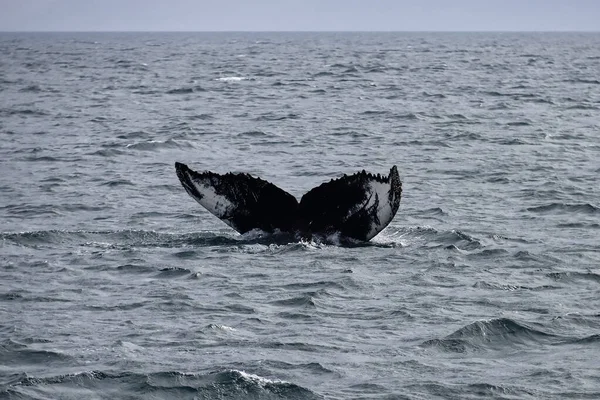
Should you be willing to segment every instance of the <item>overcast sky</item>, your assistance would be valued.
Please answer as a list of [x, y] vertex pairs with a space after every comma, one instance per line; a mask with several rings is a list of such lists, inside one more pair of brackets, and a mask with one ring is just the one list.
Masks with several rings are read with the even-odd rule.
[[0, 31], [323, 31], [491, 31], [600, 31], [600, 0], [233, 0], [0, 0]]

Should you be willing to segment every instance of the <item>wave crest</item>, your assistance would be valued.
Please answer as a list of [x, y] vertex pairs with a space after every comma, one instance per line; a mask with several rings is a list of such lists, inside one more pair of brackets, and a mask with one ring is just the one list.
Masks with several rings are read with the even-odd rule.
[[155, 398], [176, 398], [180, 399], [213, 398], [243, 399], [252, 398], [260, 399], [267, 398], [312, 399], [321, 398], [317, 394], [296, 384], [281, 380], [267, 378], [240, 370], [230, 369], [202, 374], [195, 374], [170, 371], [145, 374], [127, 372], [121, 373], [112, 373], [100, 371], [91, 371], [40, 378], [21, 375], [10, 381], [7, 392], [37, 398], [42, 397], [57, 398], [78, 393], [87, 397], [95, 393], [103, 398], [124, 398], [130, 395], [134, 398], [148, 396]]
[[441, 339], [434, 339], [424, 342], [422, 346], [429, 347], [436, 347], [444, 351], [461, 353], [471, 351], [498, 350], [511, 346], [529, 346], [534, 343], [539, 343], [547, 341], [555, 336], [507, 318], [497, 318], [488, 320], [474, 322], [461, 328], [449, 335]]

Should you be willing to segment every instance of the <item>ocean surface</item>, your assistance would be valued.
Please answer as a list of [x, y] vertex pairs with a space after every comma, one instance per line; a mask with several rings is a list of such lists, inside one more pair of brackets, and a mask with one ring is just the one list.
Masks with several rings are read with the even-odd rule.
[[[1, 33], [0, 38], [0, 399], [599, 399], [600, 392], [600, 33]], [[239, 235], [188, 197], [174, 173], [175, 160], [199, 170], [247, 172], [274, 183], [297, 197], [325, 181], [362, 170], [386, 174], [393, 164], [400, 169], [404, 192], [399, 212], [389, 226], [369, 243], [340, 243], [333, 239], [308, 241], [257, 232]]]

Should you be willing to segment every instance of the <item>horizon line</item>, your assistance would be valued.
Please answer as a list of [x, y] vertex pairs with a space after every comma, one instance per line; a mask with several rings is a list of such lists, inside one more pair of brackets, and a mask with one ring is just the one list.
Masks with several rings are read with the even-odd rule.
[[600, 30], [0, 30], [0, 33], [600, 33]]

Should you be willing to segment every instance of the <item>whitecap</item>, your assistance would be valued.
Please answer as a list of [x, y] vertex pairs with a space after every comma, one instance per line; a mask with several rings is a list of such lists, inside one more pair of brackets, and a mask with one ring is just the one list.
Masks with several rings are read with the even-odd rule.
[[237, 82], [245, 80], [249, 80], [248, 79], [247, 77], [229, 76], [231, 77], [220, 77], [214, 80], [225, 82]]
[[264, 386], [270, 384], [289, 384], [289, 382], [281, 380], [273, 380], [266, 378], [240, 370], [231, 369], [230, 372], [235, 374], [239, 374], [243, 378], [249, 381], [256, 383], [261, 386]]
[[227, 332], [227, 331], [232, 332], [237, 330], [235, 328], [224, 325], [218, 324], [211, 324], [207, 326], [211, 329], [219, 330]]

